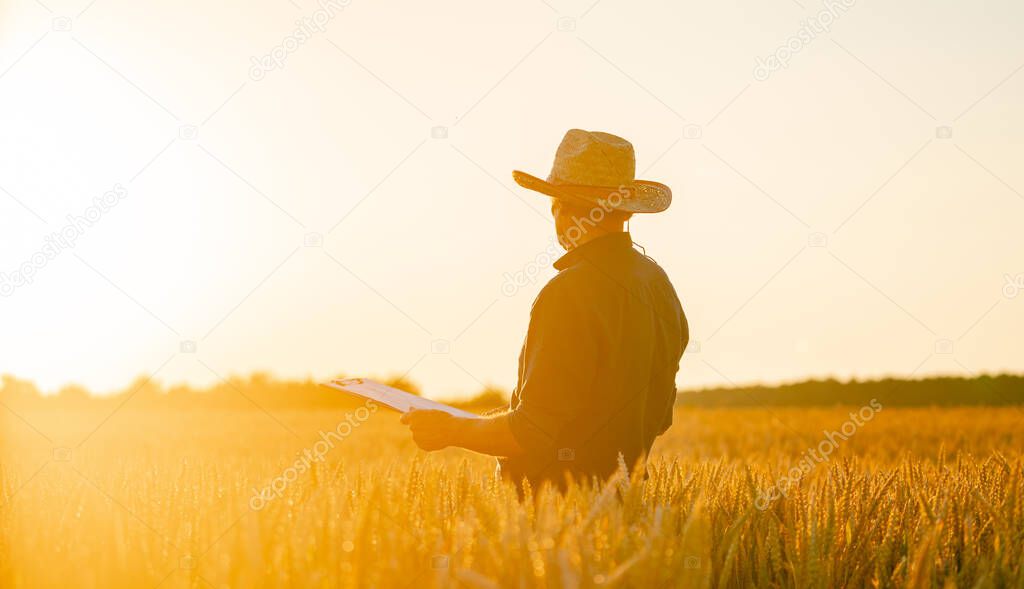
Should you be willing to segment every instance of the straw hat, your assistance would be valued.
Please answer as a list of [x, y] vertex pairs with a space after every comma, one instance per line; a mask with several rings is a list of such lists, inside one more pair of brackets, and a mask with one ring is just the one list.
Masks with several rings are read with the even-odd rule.
[[558, 148], [552, 168], [547, 181], [518, 170], [513, 171], [513, 178], [521, 186], [553, 197], [571, 200], [587, 205], [597, 205], [632, 213], [656, 213], [666, 210], [671, 203], [671, 189], [666, 185], [655, 182], [635, 179], [635, 155], [633, 145], [623, 138], [607, 133], [572, 129], [567, 132]]

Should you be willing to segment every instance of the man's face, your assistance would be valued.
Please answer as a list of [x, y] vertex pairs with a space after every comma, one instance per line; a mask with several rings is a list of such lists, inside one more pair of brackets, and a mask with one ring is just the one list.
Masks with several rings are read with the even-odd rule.
[[573, 217], [566, 212], [562, 202], [555, 198], [551, 198], [551, 213], [554, 219], [557, 239], [564, 249], [569, 250], [572, 246], [571, 241], [566, 237], [568, 229], [574, 225]]

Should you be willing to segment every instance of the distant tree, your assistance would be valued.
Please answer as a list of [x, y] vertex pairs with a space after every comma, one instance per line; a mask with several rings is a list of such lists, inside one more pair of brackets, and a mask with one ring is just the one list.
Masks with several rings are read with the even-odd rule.
[[89, 400], [92, 394], [85, 388], [76, 384], [70, 384], [61, 388], [57, 394], [57, 400], [64, 402], [85, 402]]
[[35, 401], [40, 398], [41, 394], [35, 384], [27, 380], [22, 380], [8, 374], [4, 374], [0, 376], [0, 399], [7, 403], [17, 404]]
[[274, 380], [270, 373], [261, 371], [257, 371], [252, 373], [249, 377], [249, 386], [256, 388], [267, 388], [271, 386]]
[[404, 376], [393, 376], [383, 381], [384, 384], [416, 395], [422, 396], [422, 390], [418, 385]]
[[[910, 380], [895, 378], [841, 382], [834, 379], [804, 381], [774, 386], [753, 385], [738, 387], [682, 391], [677, 395], [677, 404], [686, 407], [742, 407], [862, 405], [874, 399], [886, 406], [951, 406], [982, 405], [991, 406], [1024, 405], [1024, 375], [1001, 374], [972, 377], [936, 377]], [[113, 395], [93, 395], [80, 385], [66, 385], [54, 395], [44, 396], [32, 382], [7, 374], [0, 375], [0, 401], [9, 408], [58, 405], [68, 403], [116, 404], [131, 394], [133, 406], [152, 407], [270, 409], [337, 408], [353, 406], [359, 402], [356, 397], [333, 392], [320, 386], [320, 380], [277, 380], [267, 373], [255, 373], [247, 377], [230, 376], [226, 382], [218, 379], [205, 389], [193, 389], [185, 385], [177, 385], [166, 392], [161, 383], [147, 375], [139, 376], [127, 387]], [[475, 397], [453, 403], [476, 412], [508, 406], [508, 393], [498, 387], [488, 386]], [[422, 396], [421, 387], [403, 375], [380, 380], [389, 385]]]
[[167, 391], [167, 398], [173, 402], [187, 402], [192, 399], [197, 393], [188, 386], [184, 384], [180, 384], [172, 387]]
[[502, 388], [492, 385], [487, 385], [485, 389], [475, 396], [468, 400], [463, 402], [457, 403], [457, 405], [478, 410], [490, 410], [504, 408], [508, 406], [509, 402], [509, 394]]
[[143, 403], [153, 403], [165, 398], [163, 389], [160, 383], [156, 379], [149, 375], [140, 375], [135, 379], [124, 389], [117, 394], [120, 396], [125, 396], [130, 395], [136, 402]]

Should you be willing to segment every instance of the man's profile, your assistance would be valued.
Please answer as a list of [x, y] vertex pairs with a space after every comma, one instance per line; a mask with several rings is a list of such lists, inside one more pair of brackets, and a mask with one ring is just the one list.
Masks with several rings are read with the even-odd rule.
[[630, 468], [649, 452], [655, 438], [670, 426], [676, 393], [675, 378], [690, 333], [683, 309], [666, 273], [652, 260], [635, 249], [625, 225], [632, 214], [663, 212], [671, 203], [671, 190], [663, 184], [635, 179], [635, 156], [632, 144], [612, 134], [571, 129], [563, 138], [547, 181], [519, 171], [512, 172], [517, 184], [550, 197], [559, 243], [568, 251], [553, 264], [559, 273], [544, 286], [532, 306], [528, 331], [519, 358], [518, 382], [507, 411], [481, 419], [463, 419], [437, 411], [413, 411], [402, 416], [417, 444], [425, 451], [457, 446], [498, 457], [502, 475], [518, 483], [525, 478], [535, 485], [548, 481], [562, 485], [569, 475], [578, 479], [605, 478], [615, 471], [621, 457]]

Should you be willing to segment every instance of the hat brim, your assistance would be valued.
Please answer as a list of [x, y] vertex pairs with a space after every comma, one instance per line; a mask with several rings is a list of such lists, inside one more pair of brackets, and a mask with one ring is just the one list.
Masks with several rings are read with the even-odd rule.
[[512, 174], [516, 183], [525, 188], [553, 197], [572, 201], [585, 206], [596, 205], [630, 213], [659, 213], [669, 208], [672, 200], [672, 192], [668, 186], [653, 181], [635, 180], [620, 187], [611, 187], [559, 184], [552, 183], [522, 171], [514, 170]]

